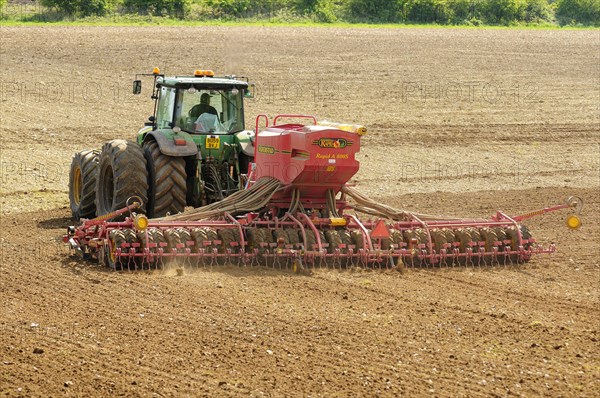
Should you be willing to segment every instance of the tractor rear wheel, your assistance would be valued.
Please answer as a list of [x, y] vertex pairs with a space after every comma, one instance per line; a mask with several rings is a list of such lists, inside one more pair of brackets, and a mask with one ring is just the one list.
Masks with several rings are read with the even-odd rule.
[[124, 140], [113, 140], [104, 144], [99, 160], [99, 170], [96, 187], [96, 207], [98, 215], [103, 215], [125, 207], [127, 201], [130, 197], [137, 196], [146, 204], [147, 198], [147, 175], [146, 164], [141, 147], [136, 143]]
[[183, 158], [164, 155], [161, 151], [156, 141], [150, 141], [143, 144], [144, 157], [146, 158], [146, 166], [148, 174], [148, 202], [146, 207], [147, 215], [151, 218], [166, 216], [168, 214], [176, 214], [184, 210], [186, 203], [186, 196], [187, 192], [186, 179], [185, 162]]
[[73, 218], [78, 221], [82, 218], [93, 218], [96, 214], [96, 206], [95, 202], [96, 196], [96, 183], [98, 171], [98, 163], [99, 151], [95, 150], [87, 150], [75, 154], [72, 160], [69, 177], [69, 192], [70, 206]]

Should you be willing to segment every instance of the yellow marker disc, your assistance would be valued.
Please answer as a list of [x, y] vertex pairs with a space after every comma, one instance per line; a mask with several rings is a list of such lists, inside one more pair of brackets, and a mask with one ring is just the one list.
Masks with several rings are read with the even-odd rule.
[[147, 217], [144, 215], [139, 214], [141, 215], [137, 215], [134, 219], [134, 227], [138, 230], [142, 231], [146, 229], [148, 226], [149, 221]]
[[578, 216], [574, 215], [570, 215], [567, 219], [566, 222], [567, 226], [571, 229], [578, 229], [581, 225], [581, 221]]

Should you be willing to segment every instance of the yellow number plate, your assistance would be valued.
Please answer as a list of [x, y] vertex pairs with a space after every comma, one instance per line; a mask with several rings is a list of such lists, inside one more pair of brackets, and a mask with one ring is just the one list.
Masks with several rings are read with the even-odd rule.
[[220, 138], [218, 137], [207, 137], [205, 143], [206, 149], [219, 149], [220, 147]]

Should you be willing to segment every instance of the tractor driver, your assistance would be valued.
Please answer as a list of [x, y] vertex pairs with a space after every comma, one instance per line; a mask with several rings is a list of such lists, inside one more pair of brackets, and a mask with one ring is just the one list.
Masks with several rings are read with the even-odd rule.
[[195, 120], [204, 113], [209, 113], [214, 115], [218, 117], [217, 111], [214, 107], [210, 105], [210, 95], [207, 93], [203, 93], [200, 99], [200, 103], [192, 107], [189, 112], [190, 117], [191, 117]]

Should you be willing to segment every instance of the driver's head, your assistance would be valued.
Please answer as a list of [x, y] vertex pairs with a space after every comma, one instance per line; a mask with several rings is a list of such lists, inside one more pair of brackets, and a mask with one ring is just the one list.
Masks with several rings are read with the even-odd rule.
[[205, 93], [201, 95], [201, 99], [200, 103], [205, 105], [209, 105], [210, 103], [210, 95], [207, 93]]

